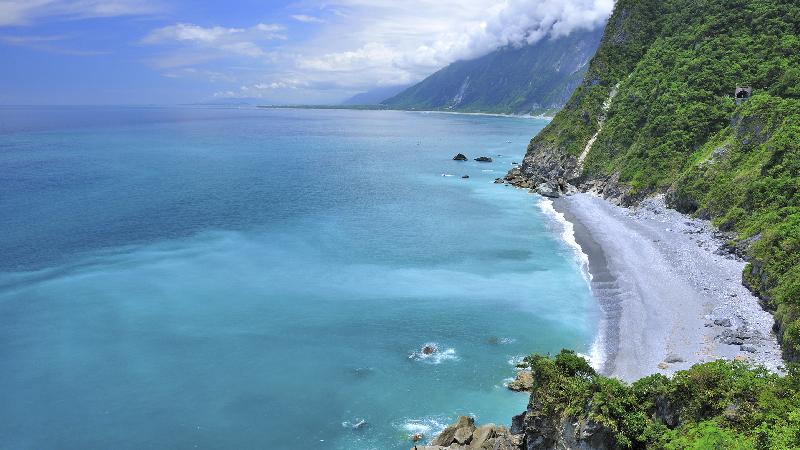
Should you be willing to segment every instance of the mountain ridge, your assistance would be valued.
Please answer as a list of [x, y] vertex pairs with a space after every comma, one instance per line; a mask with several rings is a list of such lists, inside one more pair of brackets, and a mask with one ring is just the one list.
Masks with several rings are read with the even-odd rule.
[[479, 58], [454, 62], [400, 93], [381, 102], [384, 106], [395, 109], [434, 110], [513, 114], [535, 114], [552, 113], [560, 109], [580, 83], [590, 60], [600, 41], [603, 29], [573, 31], [570, 35], [553, 39], [545, 38], [535, 43], [519, 47], [505, 46]]

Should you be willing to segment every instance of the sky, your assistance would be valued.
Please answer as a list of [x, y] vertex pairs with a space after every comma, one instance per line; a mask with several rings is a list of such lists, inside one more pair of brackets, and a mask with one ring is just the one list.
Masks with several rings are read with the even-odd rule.
[[566, 35], [575, 30], [602, 27], [614, 6], [613, 0], [224, 0], [0, 0], [0, 104], [171, 104], [255, 100], [264, 104], [332, 104], [377, 87], [410, 85], [454, 61], [478, 57], [503, 46], [524, 44]]

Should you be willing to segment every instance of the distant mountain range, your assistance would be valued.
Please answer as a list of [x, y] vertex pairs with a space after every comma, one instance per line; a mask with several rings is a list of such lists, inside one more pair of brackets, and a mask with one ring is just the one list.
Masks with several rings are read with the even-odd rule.
[[438, 110], [519, 114], [537, 114], [557, 111], [564, 105], [581, 81], [602, 37], [603, 29], [590, 31], [576, 31], [567, 36], [554, 39], [545, 38], [533, 44], [520, 47], [507, 46], [476, 59], [455, 62], [431, 75], [417, 84], [381, 102], [384, 107], [395, 109]]
[[377, 105], [387, 98], [394, 96], [408, 88], [408, 84], [404, 85], [400, 85], [380, 87], [372, 89], [368, 91], [357, 94], [342, 102], [341, 105], [350, 106], [360, 106]]

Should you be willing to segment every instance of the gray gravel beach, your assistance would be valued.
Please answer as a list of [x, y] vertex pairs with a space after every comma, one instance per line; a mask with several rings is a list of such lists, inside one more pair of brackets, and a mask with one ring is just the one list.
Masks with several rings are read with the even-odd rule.
[[693, 219], [665, 207], [663, 198], [648, 199], [636, 208], [619, 207], [591, 194], [584, 193], [556, 199], [553, 206], [574, 224], [576, 240], [589, 257], [589, 268], [592, 275], [592, 290], [603, 311], [600, 340], [605, 359], [601, 368], [602, 373], [630, 381], [657, 372], [668, 374], [695, 364], [721, 358], [744, 359], [780, 372], [782, 364], [779, 347], [771, 330], [774, 318], [760, 307], [758, 300], [741, 283], [741, 275], [745, 262], [719, 248], [725, 242], [715, 235], [715, 228], [707, 221]]

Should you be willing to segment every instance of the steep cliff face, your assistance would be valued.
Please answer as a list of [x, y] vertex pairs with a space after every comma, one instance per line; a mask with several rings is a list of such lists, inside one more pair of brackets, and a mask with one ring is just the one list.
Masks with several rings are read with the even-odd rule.
[[524, 359], [534, 377], [527, 410], [514, 417], [509, 430], [492, 424], [476, 427], [472, 418], [462, 417], [433, 440], [429, 446], [418, 445], [416, 450], [596, 450], [656, 448], [661, 449], [791, 449], [800, 446], [800, 395], [799, 372], [793, 371], [784, 377], [739, 362], [719, 361], [697, 365], [688, 370], [675, 373], [671, 379], [657, 373], [630, 384], [598, 375], [584, 359], [569, 351], [563, 351], [554, 357], [532, 355]]
[[509, 46], [473, 60], [456, 62], [438, 71], [419, 83], [381, 103], [391, 108], [520, 114], [552, 112], [561, 108], [582, 80], [589, 62], [601, 39], [602, 29], [590, 31], [575, 31], [568, 36], [551, 39], [545, 38], [533, 44], [520, 47]]
[[[666, 193], [671, 207], [712, 220], [724, 230], [738, 233], [738, 242], [745, 243], [744, 254], [753, 260], [744, 280], [765, 299], [765, 304], [776, 310], [777, 330], [789, 358], [800, 356], [800, 196], [800, 138], [800, 3], [788, 0], [735, 0], [727, 2], [710, 0], [619, 0], [606, 27], [604, 36], [580, 86], [550, 124], [531, 141], [522, 165], [509, 176], [521, 179], [548, 192], [553, 189], [568, 190], [573, 186], [597, 193], [617, 203], [631, 206], [651, 194]], [[737, 86], [752, 87], [752, 98], [733, 99]]]

